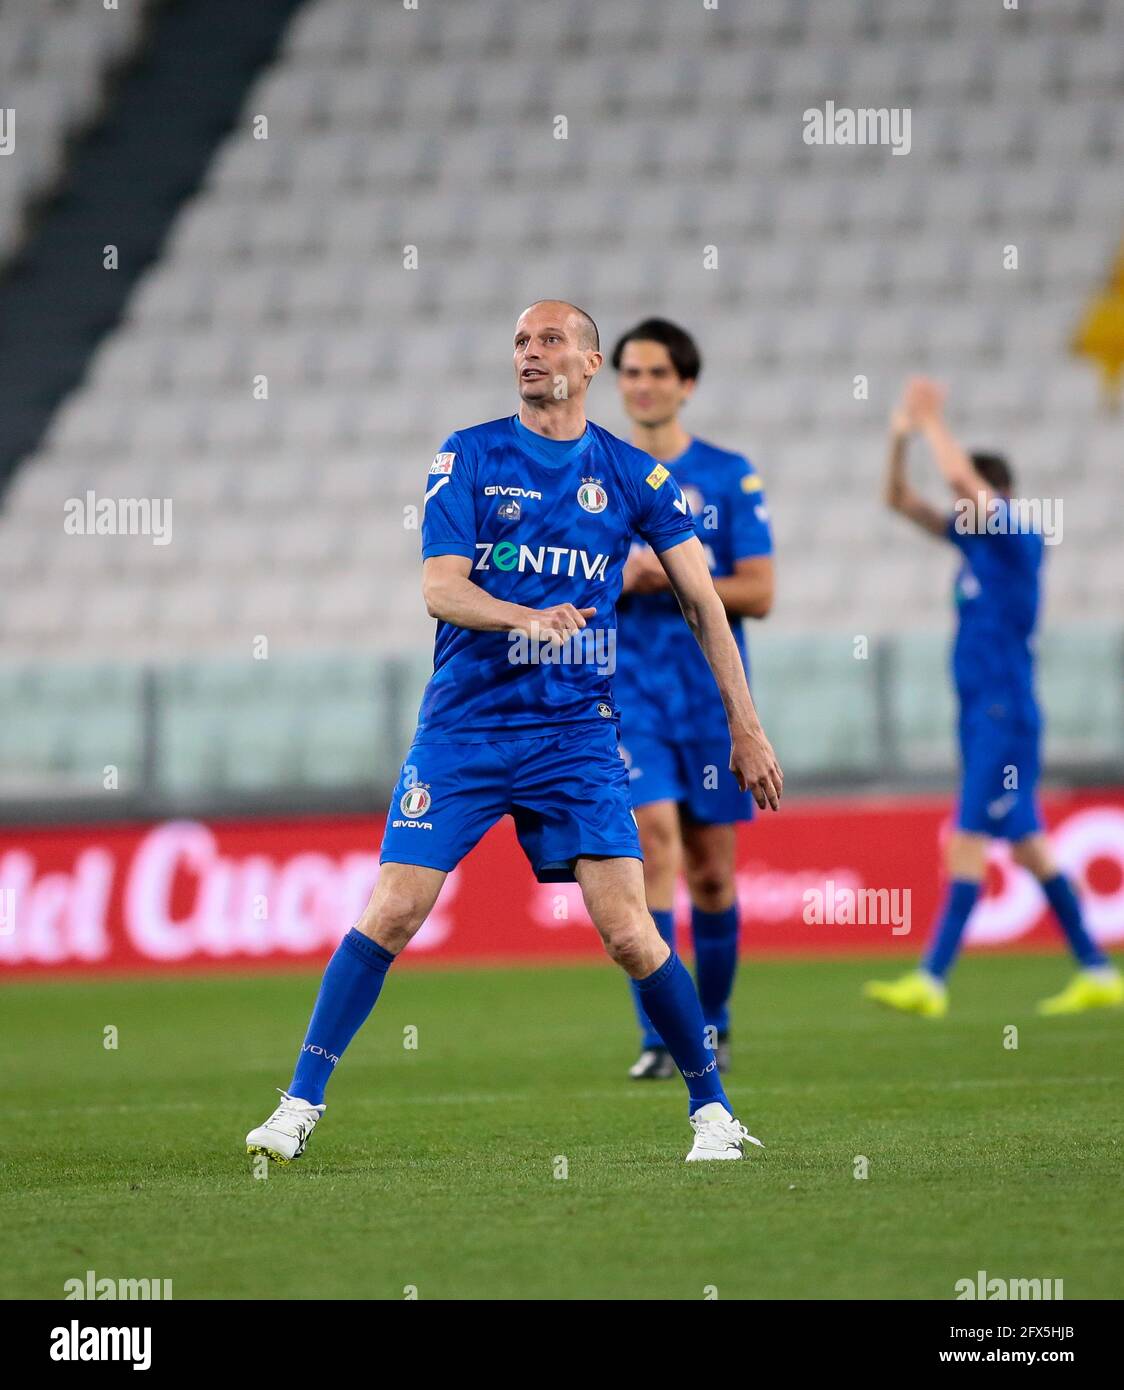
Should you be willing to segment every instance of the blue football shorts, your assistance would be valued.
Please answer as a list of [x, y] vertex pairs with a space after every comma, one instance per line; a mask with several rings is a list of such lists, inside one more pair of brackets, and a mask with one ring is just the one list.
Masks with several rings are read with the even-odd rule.
[[751, 793], [741, 791], [735, 777], [729, 770], [730, 746], [729, 738], [670, 740], [645, 734], [629, 735], [622, 745], [622, 752], [628, 767], [633, 805], [637, 807], [664, 800], [674, 801], [689, 820], [701, 824], [729, 824], [752, 819], [754, 802]]
[[392, 797], [379, 862], [397, 862], [451, 871], [502, 816], [512, 815], [518, 840], [539, 882], [573, 882], [575, 860], [583, 856], [643, 858], [629, 791], [628, 772], [621, 755], [616, 723], [608, 722], [556, 730], [544, 736], [475, 743], [421, 742], [410, 747]]
[[962, 783], [957, 818], [958, 828], [1014, 842], [1043, 829], [1043, 823], [1036, 795], [1040, 773], [1040, 725], [1036, 716], [1012, 715], [1004, 705], [996, 704], [961, 711], [958, 730], [962, 767]]

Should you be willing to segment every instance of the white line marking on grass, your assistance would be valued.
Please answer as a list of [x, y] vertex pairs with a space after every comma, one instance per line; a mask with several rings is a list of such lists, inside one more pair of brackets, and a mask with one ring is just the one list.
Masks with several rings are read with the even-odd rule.
[[[347, 1098], [338, 1104], [341, 1112], [379, 1106], [445, 1106], [520, 1103], [544, 1098], [542, 1089], [528, 1089], [516, 1091], [396, 1095], [380, 1094]], [[1105, 1076], [1041, 1078], [1029, 1076], [1024, 1078], [888, 1082], [866, 1083], [866, 1090], [923, 1090], [974, 1089], [1034, 1086], [1116, 1085], [1120, 1078]], [[5, 1115], [21, 1118], [41, 1118], [47, 1116], [61, 1116], [215, 1110], [214, 1102], [178, 1101], [128, 1104], [56, 1106], [45, 1108], [5, 1108]], [[579, 1091], [555, 1090], [550, 1098], [557, 1105], [580, 1101], [628, 1100], [640, 1101], [651, 1100], [651, 1091], [638, 1087], [627, 1091], [623, 1085], [619, 1088], [590, 1089]], [[790, 1096], [811, 1094], [837, 1089], [837, 1085], [829, 1083], [765, 1086], [746, 1083], [745, 1094]], [[241, 1108], [231, 1101], [226, 1108], [233, 1110]], [[838, 1085], [854, 1085], [850, 1080], [841, 1080]], [[676, 1094], [674, 1086], [668, 1093]]]

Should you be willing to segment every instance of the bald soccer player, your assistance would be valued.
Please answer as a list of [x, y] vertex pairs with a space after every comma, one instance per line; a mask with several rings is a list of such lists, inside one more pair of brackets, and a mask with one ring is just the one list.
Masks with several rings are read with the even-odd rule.
[[668, 469], [586, 419], [586, 391], [603, 362], [596, 326], [588, 314], [568, 302], [540, 301], [521, 314], [514, 331], [514, 376], [520, 402], [517, 414], [456, 432], [443, 442], [429, 469], [422, 528], [422, 587], [428, 611], [437, 621], [433, 672], [423, 696], [417, 730], [393, 794], [380, 857], [381, 872], [368, 906], [330, 960], [290, 1085], [272, 1116], [247, 1135], [247, 1149], [283, 1162], [299, 1157], [324, 1110], [324, 1089], [346, 1048], [375, 1005], [391, 964], [431, 913], [447, 875], [504, 814], [512, 815], [520, 844], [540, 882], [577, 882], [608, 954], [640, 988], [646, 1010], [687, 1085], [693, 1141], [687, 1161], [741, 1159], [744, 1143], [759, 1143], [731, 1113], [691, 976], [657, 930], [646, 904], [641, 852], [611, 686], [617, 601], [632, 540], [639, 535], [657, 555], [715, 679], [730, 730], [730, 770], [761, 808], [778, 806], [783, 784], [781, 769], [754, 710], [738, 649], [684, 496]]

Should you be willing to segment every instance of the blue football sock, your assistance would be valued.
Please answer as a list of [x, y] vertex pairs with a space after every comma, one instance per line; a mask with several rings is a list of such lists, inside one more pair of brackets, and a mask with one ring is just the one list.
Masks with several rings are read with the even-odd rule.
[[328, 1081], [342, 1054], [373, 1008], [395, 955], [353, 927], [343, 938], [327, 965], [309, 1026], [288, 1092], [313, 1104], [321, 1104]]
[[1082, 967], [1095, 968], [1107, 965], [1109, 960], [1092, 939], [1085, 926], [1079, 901], [1070, 882], [1065, 875], [1060, 872], [1041, 884], [1051, 907], [1064, 932], [1071, 950]]
[[966, 924], [981, 891], [981, 883], [969, 880], [953, 880], [949, 886], [944, 905], [934, 934], [922, 963], [922, 968], [938, 978], [943, 979], [956, 959]]
[[[664, 1047], [663, 1040], [648, 1016], [643, 1004], [641, 993], [635, 980], [630, 980], [630, 986], [637, 1018], [640, 1026], [642, 1038], [641, 1046], [643, 1050]], [[662, 938], [674, 953], [675, 949], [675, 937], [674, 914], [673, 910], [651, 910], [651, 915]]]
[[690, 1098], [689, 1113], [693, 1114], [701, 1106], [716, 1101], [733, 1113], [721, 1083], [713, 1050], [706, 1046], [704, 1021], [693, 980], [673, 950], [665, 963], [650, 975], [636, 982], [647, 1011], [686, 1082]]
[[705, 1024], [714, 1028], [719, 1035], [725, 1034], [729, 1027], [728, 1002], [732, 993], [738, 963], [739, 923], [737, 903], [718, 913], [705, 912], [696, 907], [692, 911], [692, 920], [697, 986]]

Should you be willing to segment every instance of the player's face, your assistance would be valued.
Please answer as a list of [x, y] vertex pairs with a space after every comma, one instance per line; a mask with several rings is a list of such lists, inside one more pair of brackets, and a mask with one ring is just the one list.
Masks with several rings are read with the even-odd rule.
[[601, 362], [601, 354], [582, 346], [580, 322], [560, 305], [548, 303], [534, 306], [519, 317], [514, 336], [514, 366], [517, 388], [522, 400], [530, 403], [574, 398], [580, 395]]
[[652, 341], [630, 340], [623, 349], [618, 378], [618, 386], [626, 412], [635, 423], [653, 426], [664, 424], [675, 418], [682, 406], [694, 390], [694, 382], [679, 377], [666, 346]]

